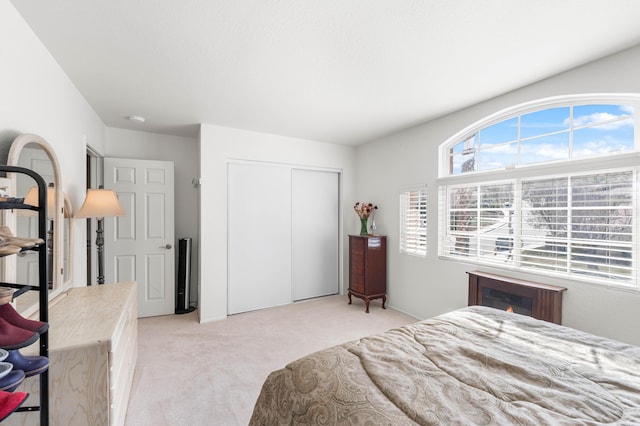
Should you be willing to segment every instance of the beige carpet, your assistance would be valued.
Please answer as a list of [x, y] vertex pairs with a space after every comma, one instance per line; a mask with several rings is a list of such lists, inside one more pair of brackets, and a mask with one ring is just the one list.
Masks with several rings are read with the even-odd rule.
[[347, 296], [331, 296], [232, 316], [225, 320], [199, 325], [196, 313], [139, 319], [139, 355], [125, 424], [129, 426], [152, 425], [217, 425], [230, 426], [247, 424], [262, 384], [271, 371], [285, 366], [289, 362], [320, 349], [417, 321], [413, 318], [391, 309], [382, 310], [379, 299], [371, 302], [369, 315], [364, 312], [364, 302], [356, 298], [349, 306]]

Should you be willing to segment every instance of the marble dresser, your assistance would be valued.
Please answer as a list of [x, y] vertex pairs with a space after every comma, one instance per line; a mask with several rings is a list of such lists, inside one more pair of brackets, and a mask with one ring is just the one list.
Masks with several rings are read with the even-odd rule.
[[[92, 286], [72, 289], [51, 304], [49, 309], [50, 407], [50, 425], [120, 425], [124, 423], [137, 357], [137, 294], [135, 282], [123, 282], [96, 286]], [[14, 414], [5, 420], [7, 425], [38, 425], [39, 417], [37, 412], [21, 412]], [[37, 405], [38, 381], [37, 376], [25, 380], [19, 389], [31, 393], [24, 405]], [[20, 350], [24, 354], [37, 355], [37, 347], [33, 346]]]

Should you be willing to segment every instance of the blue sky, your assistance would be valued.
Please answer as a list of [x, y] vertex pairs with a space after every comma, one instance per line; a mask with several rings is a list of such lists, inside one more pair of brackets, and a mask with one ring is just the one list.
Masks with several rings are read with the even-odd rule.
[[[470, 156], [462, 154], [463, 149], [472, 147], [480, 148], [476, 162], [476, 170], [500, 169], [506, 166], [518, 164], [524, 165], [547, 161], [561, 160], [569, 158], [570, 142], [569, 130], [573, 121], [573, 159], [600, 155], [617, 151], [626, 151], [634, 149], [633, 107], [627, 106], [602, 104], [594, 105], [573, 106], [573, 120], [571, 119], [571, 107], [553, 108], [521, 115], [521, 141], [518, 145], [518, 116], [505, 120], [482, 130], [467, 141], [456, 145], [453, 149], [454, 157], [454, 174], [458, 174], [462, 165]], [[520, 152], [520, 160], [518, 163], [518, 148]]]

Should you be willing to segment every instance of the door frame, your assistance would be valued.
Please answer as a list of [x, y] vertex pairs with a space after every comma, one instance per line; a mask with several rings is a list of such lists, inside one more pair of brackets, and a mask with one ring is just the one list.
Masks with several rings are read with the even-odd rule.
[[[91, 189], [97, 189], [103, 185], [103, 156], [97, 150], [86, 144], [86, 190]], [[97, 270], [97, 253], [93, 245], [96, 238], [93, 222], [91, 218], [86, 218], [86, 271], [87, 287], [97, 283]]]

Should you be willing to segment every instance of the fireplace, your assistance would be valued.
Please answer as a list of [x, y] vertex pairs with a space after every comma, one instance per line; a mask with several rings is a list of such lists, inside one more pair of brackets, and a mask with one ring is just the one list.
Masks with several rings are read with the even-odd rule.
[[521, 280], [477, 271], [468, 272], [469, 278], [469, 286], [468, 305], [481, 305], [509, 311], [560, 324], [562, 316], [562, 294], [567, 288]]
[[482, 305], [525, 315], [532, 316], [532, 312], [533, 298], [498, 290], [488, 287], [482, 287]]

